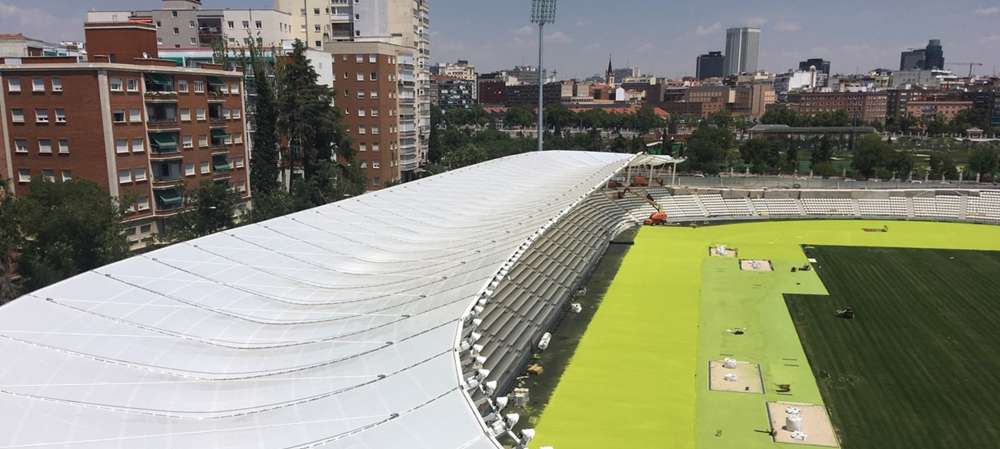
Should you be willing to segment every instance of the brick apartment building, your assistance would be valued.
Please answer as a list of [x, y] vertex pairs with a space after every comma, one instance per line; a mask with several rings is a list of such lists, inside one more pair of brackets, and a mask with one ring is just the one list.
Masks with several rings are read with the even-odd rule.
[[412, 151], [416, 145], [415, 102], [415, 85], [412, 48], [377, 42], [326, 43], [325, 50], [333, 55], [335, 105], [344, 112], [343, 121], [362, 167], [367, 176], [366, 190], [379, 190], [388, 183], [401, 181], [401, 150], [408, 146]]
[[906, 114], [914, 118], [940, 116], [946, 121], [952, 121], [961, 111], [973, 109], [973, 101], [937, 100], [915, 100], [907, 102], [906, 109]]
[[886, 119], [888, 99], [886, 92], [803, 92], [799, 93], [789, 93], [787, 102], [789, 109], [805, 115], [811, 115], [823, 112], [833, 112], [841, 110], [846, 111], [850, 120], [865, 123], [884, 123]]
[[40, 57], [4, 58], [0, 68], [3, 151], [0, 155], [0, 176], [9, 180], [14, 195], [27, 194], [31, 180], [39, 177], [51, 180], [87, 179], [105, 187], [110, 194], [128, 202], [126, 222], [130, 240], [136, 245], [164, 229], [165, 221], [184, 207], [183, 190], [192, 190], [204, 182], [224, 183], [249, 200], [249, 154], [246, 144], [242, 75], [215, 67], [181, 68], [171, 61], [157, 59], [155, 26], [142, 23], [86, 24], [89, 61], [81, 62], [75, 57]]

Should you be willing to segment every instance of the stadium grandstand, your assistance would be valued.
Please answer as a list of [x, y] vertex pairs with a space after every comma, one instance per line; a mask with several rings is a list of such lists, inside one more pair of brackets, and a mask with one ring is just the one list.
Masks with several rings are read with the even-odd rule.
[[[535, 433], [518, 425], [519, 416], [504, 412], [508, 394], [542, 338], [555, 324], [615, 236], [662, 211], [675, 223], [772, 219], [861, 218], [961, 221], [1000, 223], [1000, 190], [771, 190], [674, 187], [651, 171], [648, 159], [624, 154], [552, 151], [506, 157], [257, 224], [245, 226], [147, 253], [88, 272], [26, 295], [0, 309], [0, 422], [0, 447], [133, 448], [421, 448], [428, 449], [525, 447]], [[652, 174], [637, 184], [632, 171]]]

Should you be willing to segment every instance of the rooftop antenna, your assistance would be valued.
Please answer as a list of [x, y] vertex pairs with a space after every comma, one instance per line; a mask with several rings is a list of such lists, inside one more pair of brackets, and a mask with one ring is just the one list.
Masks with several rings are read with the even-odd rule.
[[557, 0], [532, 0], [531, 22], [538, 25], [539, 29], [538, 40], [538, 109], [537, 113], [538, 119], [538, 146], [537, 151], [543, 151], [544, 127], [544, 77], [543, 54], [544, 24], [555, 22], [556, 4]]

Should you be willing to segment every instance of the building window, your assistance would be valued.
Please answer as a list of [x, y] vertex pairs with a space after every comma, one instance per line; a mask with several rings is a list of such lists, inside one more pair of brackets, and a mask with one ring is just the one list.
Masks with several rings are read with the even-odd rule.
[[140, 109], [129, 109], [129, 122], [133, 123], [137, 123], [142, 121]]
[[72, 172], [73, 171], [67, 170], [63, 170], [61, 174], [62, 180], [64, 182], [68, 182], [72, 180], [73, 179]]
[[362, 161], [360, 165], [360, 168], [367, 168], [367, 163], [366, 161]]
[[39, 139], [38, 142], [39, 153], [44, 154], [52, 154], [52, 145], [50, 139]]
[[59, 154], [69, 154], [70, 152], [69, 141], [68, 139], [59, 139], [58, 142], [58, 150]]
[[237, 168], [244, 168], [244, 159], [242, 158], [234, 158], [233, 162], [236, 169]]
[[373, 98], [378, 98], [378, 92], [376, 91], [371, 91], [370, 93], [370, 97]]
[[44, 79], [40, 78], [34, 78], [32, 81], [32, 91], [35, 92], [45, 92], [45, 86]]
[[371, 54], [373, 55], [369, 55], [369, 59], [368, 62], [371, 63], [377, 63], [377, 55]]
[[152, 229], [152, 225], [150, 224], [144, 224], [139, 227], [139, 232], [142, 234], [146, 234], [150, 233]]
[[24, 123], [24, 114], [23, 109], [18, 108], [14, 108], [11, 110], [12, 122], [15, 123]]
[[198, 146], [201, 147], [207, 147], [209, 143], [208, 136], [206, 135], [200, 135], [198, 139]]
[[67, 121], [65, 110], [60, 108], [56, 108], [58, 109], [55, 109], [55, 122], [58, 123], [66, 123]]
[[127, 82], [127, 91], [130, 92], [137, 92], [139, 91], [139, 87], [138, 80], [136, 79], [128, 79]]
[[371, 72], [369, 76], [369, 80], [372, 81], [377, 81], [378, 77], [377, 72]]
[[191, 37], [189, 40], [189, 43], [192, 45], [196, 45], [198, 41], [197, 40], [195, 37]]
[[193, 89], [195, 93], [204, 93], [205, 89], [205, 82], [202, 80], [195, 80]]
[[44, 109], [36, 109], [35, 112], [36, 119], [36, 123], [48, 123], [49, 120], [48, 115], [48, 110]]
[[140, 182], [145, 181], [147, 180], [147, 176], [146, 169], [144, 168], [137, 168], [133, 170], [133, 175], [135, 182]]
[[63, 90], [61, 80], [61, 78], [55, 77], [51, 78], [52, 90], [54, 92], [62, 92]]
[[128, 139], [116, 139], [115, 142], [116, 152], [120, 154], [127, 154], [129, 151], [129, 143]]
[[314, 32], [318, 33], [321, 32], [321, 28], [320, 25], [315, 25], [314, 28]]
[[15, 139], [14, 141], [15, 153], [28, 153], [27, 141], [24, 139]]
[[358, 112], [358, 117], [366, 117], [366, 110], [364, 109], [359, 109]]
[[372, 111], [371, 109], [371, 114], [369, 114], [373, 117], [377, 117], [379, 116], [379, 112], [377, 109], [373, 109]]
[[380, 162], [378, 161], [372, 161], [372, 168], [375, 169], [379, 169], [380, 167]]
[[197, 108], [196, 111], [196, 119], [199, 121], [205, 121], [206, 119], [206, 112], [204, 108]]
[[191, 120], [191, 113], [189, 108], [182, 108], [184, 109], [180, 109], [180, 120], [186, 122]]
[[314, 15], [319, 15], [320, 13], [320, 9], [318, 8], [314, 8]]
[[234, 95], [236, 95], [240, 93], [240, 84], [238, 83], [233, 83], [230, 88], [230, 92]]
[[41, 172], [42, 179], [49, 182], [54, 182], [55, 180], [54, 171], [50, 169], [42, 169]]
[[249, 29], [249, 21], [244, 20], [244, 21], [241, 22], [243, 28], [245, 29]]
[[360, 143], [359, 146], [359, 152], [363, 152], [367, 151], [367, 144], [363, 143]]
[[380, 132], [379, 127], [372, 127], [371, 130], [371, 134], [376, 135], [380, 134]]
[[31, 173], [29, 169], [19, 169], [18, 172], [18, 182], [23, 183], [27, 183], [31, 181]]
[[133, 153], [141, 153], [145, 151], [144, 140], [143, 138], [133, 138], [132, 141], [132, 148], [131, 148]]
[[111, 78], [110, 81], [110, 90], [114, 92], [121, 92], [123, 87], [122, 80], [118, 78]]
[[187, 93], [188, 91], [188, 81], [186, 80], [177, 80], [177, 88], [178, 92]]
[[255, 20], [255, 25], [256, 29], [262, 29], [262, 21], [258, 20], [256, 22]]
[[361, 135], [365, 135], [366, 133], [366, 128], [362, 127], [358, 127], [358, 134]]
[[8, 82], [8, 91], [11, 93], [17, 93], [21, 92], [21, 83], [20, 79], [9, 79]]
[[364, 74], [360, 72], [357, 72], [356, 75], [356, 81], [364, 81]]
[[186, 163], [185, 166], [185, 176], [194, 176], [196, 173], [195, 167], [194, 163]]
[[227, 120], [231, 118], [231, 111], [228, 109], [223, 109], [222, 112], [222, 117]]
[[144, 211], [149, 209], [150, 208], [150, 204], [149, 199], [147, 196], [142, 196], [137, 198], [137, 210], [140, 211]]
[[233, 109], [232, 112], [232, 118], [235, 119], [241, 119], [241, 110], [239, 109]]
[[210, 162], [201, 162], [200, 165], [200, 173], [203, 174], [207, 174], [211, 172]]
[[234, 27], [234, 21], [227, 21], [227, 25], [229, 29], [233, 29]]
[[[173, 34], [175, 34], [175, 35], [179, 34], [179, 28], [175, 27], [173, 27]], [[176, 15], [176, 11], [173, 11], [174, 15]]]
[[233, 137], [233, 142], [236, 144], [242, 144], [243, 142], [243, 138], [241, 134], [238, 134]]
[[117, 110], [112, 112], [113, 120], [114, 123], [123, 123], [126, 121], [126, 117], [125, 112], [124, 110]]
[[366, 98], [365, 97], [365, 92], [360, 90], [357, 93], [357, 98], [362, 99]]
[[120, 184], [124, 184], [132, 182], [132, 174], [130, 170], [126, 169], [122, 169], [118, 171], [118, 179]]
[[183, 148], [188, 149], [194, 148], [193, 147], [193, 137], [191, 136], [183, 136]]
[[372, 150], [373, 152], [377, 152], [380, 151], [380, 144], [378, 143], [373, 143], [372, 146]]

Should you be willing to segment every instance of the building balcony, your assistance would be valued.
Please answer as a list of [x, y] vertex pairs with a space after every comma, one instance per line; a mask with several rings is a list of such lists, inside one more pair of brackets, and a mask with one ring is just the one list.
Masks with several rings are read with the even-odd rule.
[[154, 197], [158, 213], [159, 212], [170, 212], [175, 211], [183, 207], [183, 197], [179, 188], [177, 186], [163, 189], [154, 189]]
[[172, 96], [176, 96], [175, 81], [173, 76], [171, 75], [159, 73], [149, 73], [144, 76], [145, 94], [149, 97]]

